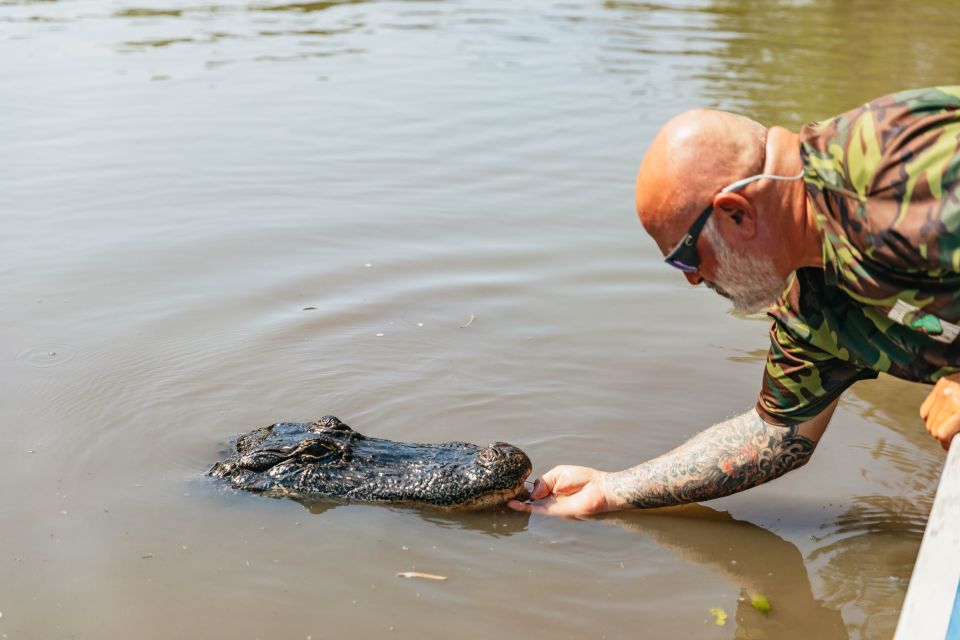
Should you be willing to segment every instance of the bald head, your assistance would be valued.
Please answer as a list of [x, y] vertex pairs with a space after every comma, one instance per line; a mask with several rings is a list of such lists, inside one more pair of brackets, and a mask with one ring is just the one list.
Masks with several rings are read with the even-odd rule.
[[697, 214], [705, 208], [719, 189], [732, 182], [762, 171], [766, 128], [749, 118], [725, 112], [699, 109], [683, 113], [669, 120], [660, 130], [648, 149], [638, 173], [636, 187], [636, 206], [642, 224], [664, 253], [670, 250], [685, 232]]

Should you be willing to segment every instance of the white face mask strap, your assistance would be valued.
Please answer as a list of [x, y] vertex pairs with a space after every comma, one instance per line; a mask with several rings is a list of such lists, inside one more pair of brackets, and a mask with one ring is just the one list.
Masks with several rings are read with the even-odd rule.
[[801, 169], [801, 172], [795, 176], [783, 176], [768, 174], [760, 174], [748, 177], [737, 181], [723, 188], [720, 193], [727, 193], [736, 192], [752, 182], [764, 179], [787, 181], [799, 180], [803, 178], [804, 173]]

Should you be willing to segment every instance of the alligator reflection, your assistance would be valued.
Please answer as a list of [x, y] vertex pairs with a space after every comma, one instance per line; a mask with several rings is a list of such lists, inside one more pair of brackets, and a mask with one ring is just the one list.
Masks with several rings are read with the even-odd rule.
[[[728, 512], [721, 512], [699, 505], [690, 505], [685, 507], [601, 517], [601, 521], [642, 533], [663, 546], [680, 553], [683, 559], [707, 566], [739, 585], [740, 591], [735, 617], [737, 628], [734, 638], [817, 638], [821, 640], [845, 639], [849, 637], [840, 612], [814, 598], [803, 557], [797, 547], [773, 533], [751, 523], [734, 519]], [[768, 598], [774, 609], [765, 616], [751, 606], [752, 594], [762, 594]]]
[[[526, 530], [530, 514], [516, 512], [505, 507], [467, 511], [447, 510], [424, 507], [404, 507], [391, 505], [383, 507], [394, 511], [418, 516], [427, 522], [446, 529], [478, 531], [497, 538], [507, 537]], [[294, 499], [313, 514], [319, 515], [341, 506], [345, 506], [349, 503], [328, 500], [308, 499]], [[377, 503], [365, 503], [369, 506]]]

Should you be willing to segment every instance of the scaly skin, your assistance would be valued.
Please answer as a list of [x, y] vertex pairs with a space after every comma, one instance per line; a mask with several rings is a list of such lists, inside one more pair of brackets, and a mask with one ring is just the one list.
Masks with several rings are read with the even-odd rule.
[[524, 481], [531, 471], [531, 463], [524, 452], [506, 443], [494, 443], [485, 448], [462, 442], [435, 444], [412, 444], [365, 437], [330, 415], [312, 423], [278, 423], [238, 437], [235, 454], [210, 468], [209, 474], [227, 480], [236, 488], [277, 496], [330, 498], [343, 500], [418, 505], [454, 509], [480, 508], [501, 504], [521, 493]]

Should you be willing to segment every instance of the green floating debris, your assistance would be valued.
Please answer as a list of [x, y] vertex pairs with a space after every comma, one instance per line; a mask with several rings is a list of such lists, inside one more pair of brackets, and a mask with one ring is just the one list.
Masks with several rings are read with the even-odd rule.
[[709, 610], [711, 615], [715, 617], [715, 624], [719, 626], [724, 626], [726, 623], [728, 615], [726, 611], [722, 608], [718, 607], [714, 607]]
[[753, 594], [751, 597], [751, 603], [754, 608], [761, 613], [766, 614], [770, 612], [771, 608], [769, 600], [763, 594]]

